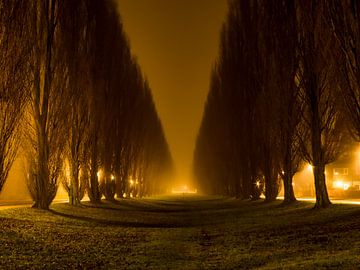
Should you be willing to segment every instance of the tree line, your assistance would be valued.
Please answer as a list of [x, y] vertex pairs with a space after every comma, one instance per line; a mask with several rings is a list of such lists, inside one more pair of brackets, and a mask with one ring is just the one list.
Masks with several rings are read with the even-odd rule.
[[199, 185], [205, 192], [235, 196], [246, 199], [258, 199], [263, 191], [266, 201], [276, 200], [282, 181], [284, 189], [284, 203], [290, 203], [296, 200], [293, 188], [293, 176], [301, 169], [305, 162], [310, 163], [313, 169], [317, 208], [324, 208], [330, 205], [326, 184], [325, 166], [338, 158], [352, 139], [360, 141], [360, 7], [358, 1], [312, 0], [292, 0], [288, 1], [266, 0], [230, 0], [228, 15], [221, 32], [219, 55], [212, 70], [210, 87], [198, 136], [194, 153], [194, 171]]
[[24, 174], [35, 207], [47, 209], [55, 197], [59, 184], [63, 184], [69, 195], [69, 202], [74, 205], [78, 204], [86, 192], [92, 202], [99, 203], [103, 195], [108, 201], [125, 196], [145, 196], [163, 191], [165, 187], [164, 179], [172, 171], [172, 160], [162, 126], [154, 104], [149, 83], [143, 76], [135, 57], [133, 56], [118, 13], [114, 1], [68, 0], [39, 0], [33, 1], [11, 0], [0, 0], [0, 191], [6, 181], [9, 171], [18, 151], [25, 156]]

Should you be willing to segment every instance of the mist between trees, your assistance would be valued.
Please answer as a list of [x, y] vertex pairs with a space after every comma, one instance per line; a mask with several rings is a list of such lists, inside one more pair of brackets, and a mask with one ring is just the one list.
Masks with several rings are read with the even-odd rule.
[[33, 1], [11, 0], [0, 0], [0, 192], [20, 146], [26, 157], [24, 172], [35, 207], [47, 209], [56, 195], [59, 184], [63, 184], [69, 195], [70, 204], [78, 204], [86, 192], [92, 202], [99, 202], [103, 194], [108, 201], [124, 195], [143, 196], [161, 192], [166, 188], [164, 179], [172, 172], [172, 160], [162, 127], [155, 108], [148, 82], [143, 77], [135, 58], [131, 55], [130, 48], [114, 3], [110, 1], [68, 0], [41, 0]]
[[263, 191], [267, 202], [276, 199], [282, 181], [284, 188], [284, 202], [289, 203], [296, 200], [293, 191], [292, 179], [306, 161], [313, 166], [314, 182], [316, 193], [316, 207], [328, 207], [330, 203], [325, 180], [325, 166], [339, 157], [353, 138], [358, 142], [360, 138], [360, 9], [358, 1], [304, 0], [299, 1], [255, 0], [249, 1], [233, 0], [229, 2], [229, 9], [227, 19], [222, 28], [219, 54], [212, 71], [210, 88], [198, 137], [194, 154], [194, 171], [200, 188], [209, 193], [217, 193], [245, 198], [258, 199]]

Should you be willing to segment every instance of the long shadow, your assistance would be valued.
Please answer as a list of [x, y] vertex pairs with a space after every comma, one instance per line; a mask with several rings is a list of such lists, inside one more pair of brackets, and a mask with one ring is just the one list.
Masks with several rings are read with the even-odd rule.
[[[169, 201], [162, 200], [148, 201], [144, 201], [149, 204], [141, 204], [135, 201], [119, 200], [110, 201], [106, 201], [100, 204], [87, 204], [89, 203], [82, 204], [84, 207], [106, 209], [118, 211], [139, 211], [143, 212], [164, 213], [188, 213], [193, 212], [213, 210], [224, 209], [228, 209], [230, 208], [235, 209], [239, 208], [235, 205], [231, 205], [224, 199], [210, 199], [208, 200], [179, 200]], [[113, 207], [115, 206], [120, 206], [123, 208]]]
[[[81, 221], [93, 223], [98, 225], [143, 228], [171, 228], [194, 227], [217, 224], [222, 220], [218, 218], [228, 216], [235, 212], [239, 212], [239, 208], [235, 205], [227, 205], [223, 203], [223, 200], [218, 201], [209, 199], [207, 203], [202, 204], [196, 201], [189, 205], [175, 205], [175, 209], [170, 206], [165, 207], [157, 205], [157, 201], [151, 202], [150, 206], [146, 204], [141, 204], [135, 201], [123, 202], [125, 201], [105, 201], [100, 204], [92, 204], [86, 203], [81, 205], [80, 207], [87, 208], [100, 209], [121, 212], [125, 212], [137, 214], [146, 213], [154, 213], [163, 214], [165, 215], [154, 216], [155, 220], [152, 222], [134, 221], [109, 220], [85, 216], [68, 213], [52, 209], [50, 211], [52, 214]], [[180, 216], [171, 216], [171, 219], [166, 219], [166, 214], [180, 214]], [[193, 205], [199, 204], [196, 206]]]
[[208, 217], [212, 216], [226, 216], [230, 214], [236, 214], [238, 215], [245, 212], [260, 210], [259, 206], [271, 207], [272, 206], [258, 202], [249, 202], [239, 206], [239, 201], [237, 200], [219, 199], [221, 200], [214, 199], [209, 200], [193, 201], [185, 201], [186, 204], [180, 200], [178, 205], [171, 204], [164, 206], [156, 200], [149, 205], [139, 203], [135, 201], [118, 200], [112, 201], [105, 201], [100, 204], [82, 204], [82, 206], [86, 208], [103, 209], [112, 211], [127, 212], [157, 213], [162, 214], [196, 214], [201, 215], [205, 213]]
[[159, 223], [150, 223], [140, 222], [122, 221], [108, 220], [100, 219], [89, 217], [73, 215], [74, 214], [68, 214], [56, 211], [50, 208], [49, 212], [55, 215], [63, 217], [91, 223], [98, 225], [107, 226], [127, 227], [138, 228], [174, 228], [191, 227], [195, 227], [198, 225], [192, 224], [179, 224], [171, 223], [173, 224]]
[[[92, 223], [97, 225], [142, 228], [173, 228], [196, 227], [207, 225], [213, 225], [225, 222], [231, 222], [232, 218], [238, 219], [242, 216], [249, 218], [258, 211], [263, 211], [266, 207], [269, 211], [281, 208], [276, 204], [264, 204], [261, 202], [243, 202], [235, 200], [229, 202], [222, 200], [210, 200], [206, 203], [196, 202], [196, 201], [186, 205], [175, 205], [175, 209], [170, 207], [159, 206], [156, 201], [146, 204], [139, 203], [134, 200], [126, 202], [120, 201], [104, 202], [100, 204], [82, 204], [81, 207], [88, 208], [100, 209], [138, 214], [147, 213], [157, 213], [165, 215], [156, 215], [152, 217], [152, 221], [148, 222], [142, 220], [138, 221], [132, 221], [110, 220], [94, 217], [83, 216], [70, 213], [66, 213], [53, 209], [49, 210], [52, 214], [76, 220]], [[294, 215], [303, 214], [309, 210], [301, 207], [305, 204], [301, 203], [299, 205], [290, 207], [287, 214]], [[276, 210], [272, 215], [280, 216], [284, 213], [281, 210], [278, 214]], [[168, 219], [165, 216], [170, 213], [177, 214]]]
[[110, 205], [110, 203], [94, 204], [82, 204], [83, 207], [90, 208], [103, 209], [116, 211], [120, 211], [125, 212], [123, 211], [135, 212], [133, 211], [142, 212], [163, 213], [183, 213], [200, 211], [198, 210], [200, 209], [181, 207], [183, 208], [168, 209], [152, 206], [145, 206], [141, 205], [129, 204], [125, 205], [118, 201], [111, 202], [111, 205], [112, 204], [121, 206], [123, 208], [114, 207]]

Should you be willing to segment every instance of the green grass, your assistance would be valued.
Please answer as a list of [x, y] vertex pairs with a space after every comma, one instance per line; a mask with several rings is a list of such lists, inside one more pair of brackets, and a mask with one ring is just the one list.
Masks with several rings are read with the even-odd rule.
[[138, 200], [130, 199], [115, 203], [105, 202], [99, 206], [86, 203], [79, 207], [72, 207], [66, 204], [53, 204], [50, 211], [44, 211], [28, 208], [9, 209], [0, 211], [0, 269], [17, 269], [53, 269], [221, 269], [355, 269], [360, 266], [360, 206], [333, 205], [329, 210], [312, 210], [312, 204], [302, 202], [286, 207], [280, 206], [280, 202], [270, 203], [242, 201], [229, 198], [185, 196], [173, 197], [169, 196]]

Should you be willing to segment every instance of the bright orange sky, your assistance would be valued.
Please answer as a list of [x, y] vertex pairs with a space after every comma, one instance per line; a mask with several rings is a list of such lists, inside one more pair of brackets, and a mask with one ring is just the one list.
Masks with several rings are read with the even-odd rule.
[[137, 58], [143, 72], [148, 79], [152, 90], [155, 102], [174, 160], [179, 182], [189, 182], [191, 175], [192, 158], [196, 137], [202, 116], [205, 99], [208, 91], [210, 72], [218, 52], [220, 30], [227, 11], [227, 0], [117, 0], [126, 32], [129, 38], [132, 51]]

